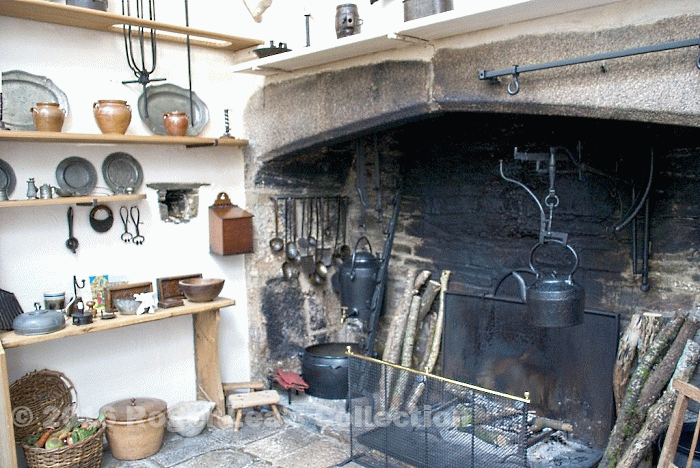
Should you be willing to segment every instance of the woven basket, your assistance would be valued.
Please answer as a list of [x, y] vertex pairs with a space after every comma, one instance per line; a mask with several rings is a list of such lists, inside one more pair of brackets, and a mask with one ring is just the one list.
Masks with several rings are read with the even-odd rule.
[[[93, 434], [85, 439], [71, 446], [66, 446], [50, 450], [35, 447], [25, 444], [22, 446], [24, 451], [25, 459], [29, 468], [100, 468], [102, 462], [103, 452], [103, 438], [106, 425], [102, 424], [98, 430]], [[89, 418], [80, 418], [79, 421], [95, 421]]]
[[77, 395], [71, 381], [62, 373], [49, 370], [41, 370], [28, 373], [10, 385], [10, 394], [16, 443], [23, 444], [29, 436], [39, 433], [46, 427], [60, 427], [65, 425], [74, 413], [77, 400]]

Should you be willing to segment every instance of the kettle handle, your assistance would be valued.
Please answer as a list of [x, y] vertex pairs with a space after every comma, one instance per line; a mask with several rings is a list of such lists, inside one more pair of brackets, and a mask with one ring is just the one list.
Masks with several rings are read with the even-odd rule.
[[537, 243], [531, 250], [529, 260], [529, 266], [537, 275], [538, 278], [540, 275], [539, 271], [534, 267], [533, 261], [534, 253], [539, 247], [544, 245], [547, 241], [558, 243], [565, 246], [573, 254], [574, 260], [574, 265], [571, 271], [567, 275], [569, 280], [577, 268], [579, 263], [579, 258], [574, 248], [570, 244], [566, 243], [561, 240], [553, 238], [549, 238]]
[[349, 275], [351, 280], [354, 280], [355, 276], [355, 265], [356, 253], [360, 243], [363, 240], [365, 240], [369, 248], [371, 254], [373, 254], [371, 245], [369, 239], [365, 236], [361, 236], [358, 240], [355, 245], [355, 247], [353, 251], [352, 258], [350, 273]]

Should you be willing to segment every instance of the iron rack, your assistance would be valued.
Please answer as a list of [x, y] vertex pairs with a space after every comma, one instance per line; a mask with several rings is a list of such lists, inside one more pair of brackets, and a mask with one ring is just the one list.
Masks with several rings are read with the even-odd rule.
[[[647, 46], [627, 49], [619, 51], [601, 53], [574, 58], [558, 60], [539, 64], [522, 66], [516, 65], [510, 68], [492, 71], [481, 70], [478, 76], [480, 80], [494, 80], [501, 76], [512, 75], [512, 81], [508, 84], [507, 89], [508, 94], [513, 95], [517, 94], [520, 90], [520, 86], [518, 77], [520, 73], [535, 71], [592, 62], [657, 52], [665, 51], [694, 46], [700, 46], [700, 38], [670, 42]], [[700, 55], [699, 53], [696, 63], [697, 68], [700, 69]]]

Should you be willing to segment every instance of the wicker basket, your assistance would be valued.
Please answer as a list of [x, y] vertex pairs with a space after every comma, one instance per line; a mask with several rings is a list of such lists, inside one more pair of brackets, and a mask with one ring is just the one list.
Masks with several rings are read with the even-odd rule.
[[10, 394], [16, 443], [23, 444], [29, 436], [42, 432], [43, 427], [58, 427], [66, 424], [75, 411], [77, 396], [72, 382], [62, 373], [49, 370], [41, 370], [28, 373], [10, 385]]
[[[39, 448], [25, 444], [22, 445], [26, 462], [29, 468], [100, 468], [102, 462], [103, 452], [103, 438], [105, 429], [105, 425], [101, 424], [100, 428], [93, 434], [85, 439], [71, 446], [68, 445], [55, 449], [48, 450], [43, 448]], [[88, 418], [80, 418], [79, 421], [95, 421]]]
[[[103, 448], [104, 424], [91, 436], [73, 445], [50, 450], [30, 446], [25, 443], [29, 436], [42, 433], [47, 427], [59, 428], [66, 425], [75, 411], [77, 396], [72, 382], [62, 373], [49, 370], [33, 371], [19, 379], [10, 386], [10, 396], [14, 418], [15, 441], [22, 446], [28, 468], [99, 468], [102, 462]], [[94, 421], [89, 418], [80, 418], [81, 421]]]

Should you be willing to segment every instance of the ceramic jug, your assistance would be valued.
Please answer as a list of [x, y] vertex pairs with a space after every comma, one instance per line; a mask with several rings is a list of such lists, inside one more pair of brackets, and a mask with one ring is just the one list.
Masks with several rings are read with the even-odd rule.
[[188, 116], [183, 111], [172, 111], [164, 114], [163, 119], [165, 129], [168, 134], [172, 136], [183, 136], [187, 133], [189, 122]]
[[66, 111], [59, 108], [59, 103], [53, 102], [40, 102], [30, 109], [36, 129], [39, 131], [60, 132], [65, 119]]
[[99, 100], [93, 104], [93, 113], [98, 126], [103, 133], [111, 133], [124, 134], [126, 131], [131, 121], [131, 109], [127, 102], [122, 100]]

